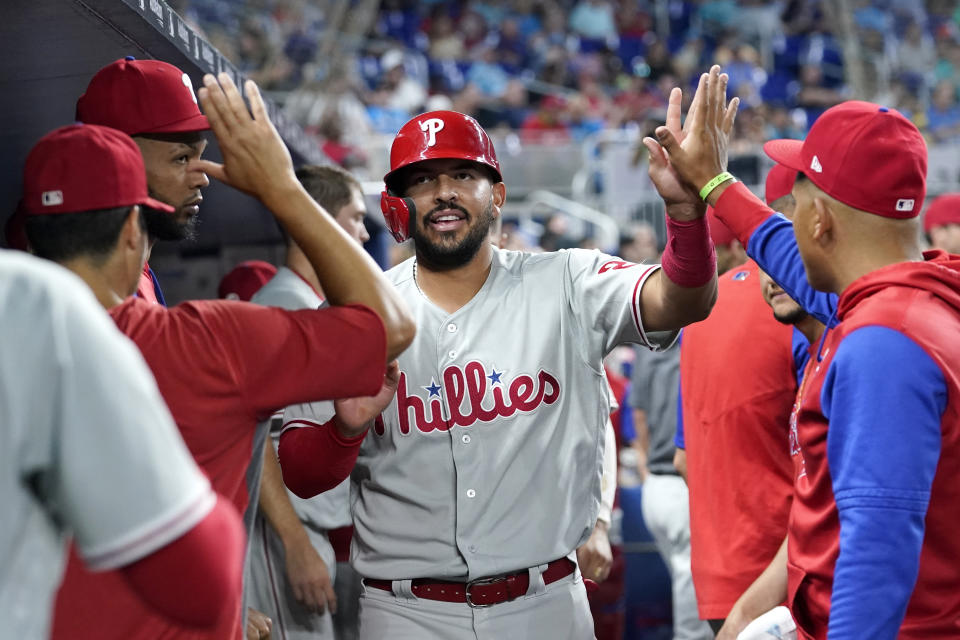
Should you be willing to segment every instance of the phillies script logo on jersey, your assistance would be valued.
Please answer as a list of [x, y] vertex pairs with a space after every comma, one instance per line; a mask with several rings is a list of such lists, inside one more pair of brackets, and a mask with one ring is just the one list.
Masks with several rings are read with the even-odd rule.
[[[541, 406], [556, 403], [560, 396], [560, 384], [555, 376], [542, 369], [535, 376], [521, 374], [509, 380], [493, 366], [488, 372], [482, 363], [473, 360], [461, 368], [453, 364], [443, 371], [441, 384], [431, 379], [429, 386], [422, 386], [424, 394], [416, 392], [418, 387], [408, 388], [407, 373], [401, 373], [397, 393], [398, 424], [401, 434], [408, 435], [411, 431], [411, 420], [420, 432], [447, 431], [454, 426], [468, 427], [478, 422], [491, 422], [498, 418], [508, 418], [517, 413], [529, 413]], [[378, 418], [373, 428], [377, 435], [384, 435], [384, 422]]]

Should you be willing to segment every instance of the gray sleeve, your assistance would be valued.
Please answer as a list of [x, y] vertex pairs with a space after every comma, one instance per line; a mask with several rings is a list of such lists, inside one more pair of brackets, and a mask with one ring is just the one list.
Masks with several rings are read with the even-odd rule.
[[631, 383], [628, 403], [633, 408], [645, 410], [649, 410], [651, 384], [650, 375], [652, 368], [649, 363], [652, 358], [652, 352], [645, 348], [634, 346], [635, 356], [631, 376]]
[[54, 451], [51, 496], [60, 509], [65, 523], [72, 531], [82, 557], [92, 569], [111, 569], [141, 558], [181, 536], [203, 519], [214, 505], [215, 497], [207, 480], [190, 455], [139, 351], [115, 326], [91, 296], [61, 290], [52, 325], [54, 351], [57, 361], [58, 392], [46, 401], [53, 403], [53, 443]]

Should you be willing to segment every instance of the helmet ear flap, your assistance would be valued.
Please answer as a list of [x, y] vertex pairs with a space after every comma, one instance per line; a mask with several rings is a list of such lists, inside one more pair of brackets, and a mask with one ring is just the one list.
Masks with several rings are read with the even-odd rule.
[[381, 196], [381, 211], [384, 216], [389, 231], [397, 242], [403, 242], [409, 238], [412, 219], [416, 213], [415, 205], [412, 199], [393, 195], [390, 191], [382, 191]]

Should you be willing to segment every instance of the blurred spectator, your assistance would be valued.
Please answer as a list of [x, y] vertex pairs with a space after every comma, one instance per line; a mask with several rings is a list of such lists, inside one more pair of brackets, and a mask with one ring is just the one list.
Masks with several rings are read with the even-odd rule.
[[474, 86], [487, 98], [500, 99], [506, 92], [510, 77], [499, 63], [499, 50], [492, 46], [482, 46], [474, 51], [474, 60], [467, 75], [467, 81]]
[[915, 74], [922, 77], [930, 73], [936, 63], [936, 51], [932, 38], [925, 32], [920, 24], [912, 21], [908, 26], [904, 34], [903, 40], [898, 44], [896, 59], [897, 70]]
[[561, 249], [572, 248], [578, 245], [576, 241], [568, 235], [568, 222], [565, 215], [561, 213], [554, 213], [548, 217], [544, 225], [544, 230], [540, 238], [539, 244], [544, 251], [555, 251]]
[[492, 44], [498, 52], [501, 63], [513, 73], [520, 73], [527, 67], [530, 55], [524, 35], [521, 31], [519, 21], [514, 18], [507, 18], [501, 23], [498, 36]]
[[382, 76], [378, 90], [386, 92], [385, 105], [390, 108], [405, 112], [408, 116], [417, 113], [423, 105], [427, 97], [426, 88], [407, 74], [404, 65], [404, 53], [397, 49], [391, 49], [384, 53], [380, 60]]
[[955, 254], [960, 254], [960, 193], [951, 193], [939, 196], [930, 205], [924, 216], [923, 222], [924, 230], [927, 234], [933, 248], [942, 250]]
[[950, 80], [942, 80], [936, 86], [933, 92], [930, 106], [927, 111], [928, 129], [930, 136], [937, 142], [948, 142], [960, 139], [960, 107], [957, 103], [957, 91], [955, 85]]
[[843, 101], [846, 97], [839, 91], [827, 86], [820, 64], [804, 64], [801, 69], [799, 79], [796, 87], [795, 100], [796, 105], [807, 111], [808, 123], [812, 123], [820, 114], [828, 108]]
[[434, 10], [430, 24], [429, 37], [429, 53], [431, 58], [437, 60], [460, 59], [464, 57], [466, 49], [462, 35], [456, 29], [453, 21], [441, 5]]
[[335, 110], [328, 108], [324, 113], [317, 130], [323, 152], [335, 163], [349, 170], [356, 169], [367, 165], [367, 156], [362, 149], [349, 143], [344, 137], [344, 129], [342, 120]]
[[619, 256], [627, 261], [636, 263], [651, 262], [655, 261], [659, 254], [658, 240], [656, 232], [649, 223], [640, 223], [632, 226], [621, 236], [620, 241]]
[[544, 98], [535, 112], [525, 119], [521, 127], [521, 135], [525, 141], [539, 143], [555, 143], [569, 140], [571, 136], [565, 118], [566, 101], [558, 96], [549, 95]]
[[569, 18], [569, 25], [573, 31], [586, 38], [594, 40], [609, 40], [617, 35], [614, 20], [613, 8], [607, 0], [580, 0], [573, 9]]

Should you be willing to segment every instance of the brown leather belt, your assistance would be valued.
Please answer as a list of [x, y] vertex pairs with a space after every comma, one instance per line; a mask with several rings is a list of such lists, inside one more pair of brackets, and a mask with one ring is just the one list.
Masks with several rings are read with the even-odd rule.
[[[526, 594], [529, 587], [529, 573], [525, 570], [516, 573], [478, 579], [467, 582], [444, 581], [423, 578], [412, 580], [412, 593], [418, 598], [457, 603], [465, 603], [474, 608], [482, 608], [513, 600]], [[545, 585], [558, 581], [574, 572], [576, 565], [567, 558], [560, 558], [549, 563], [542, 575]], [[392, 592], [392, 580], [363, 579], [364, 586]]]

